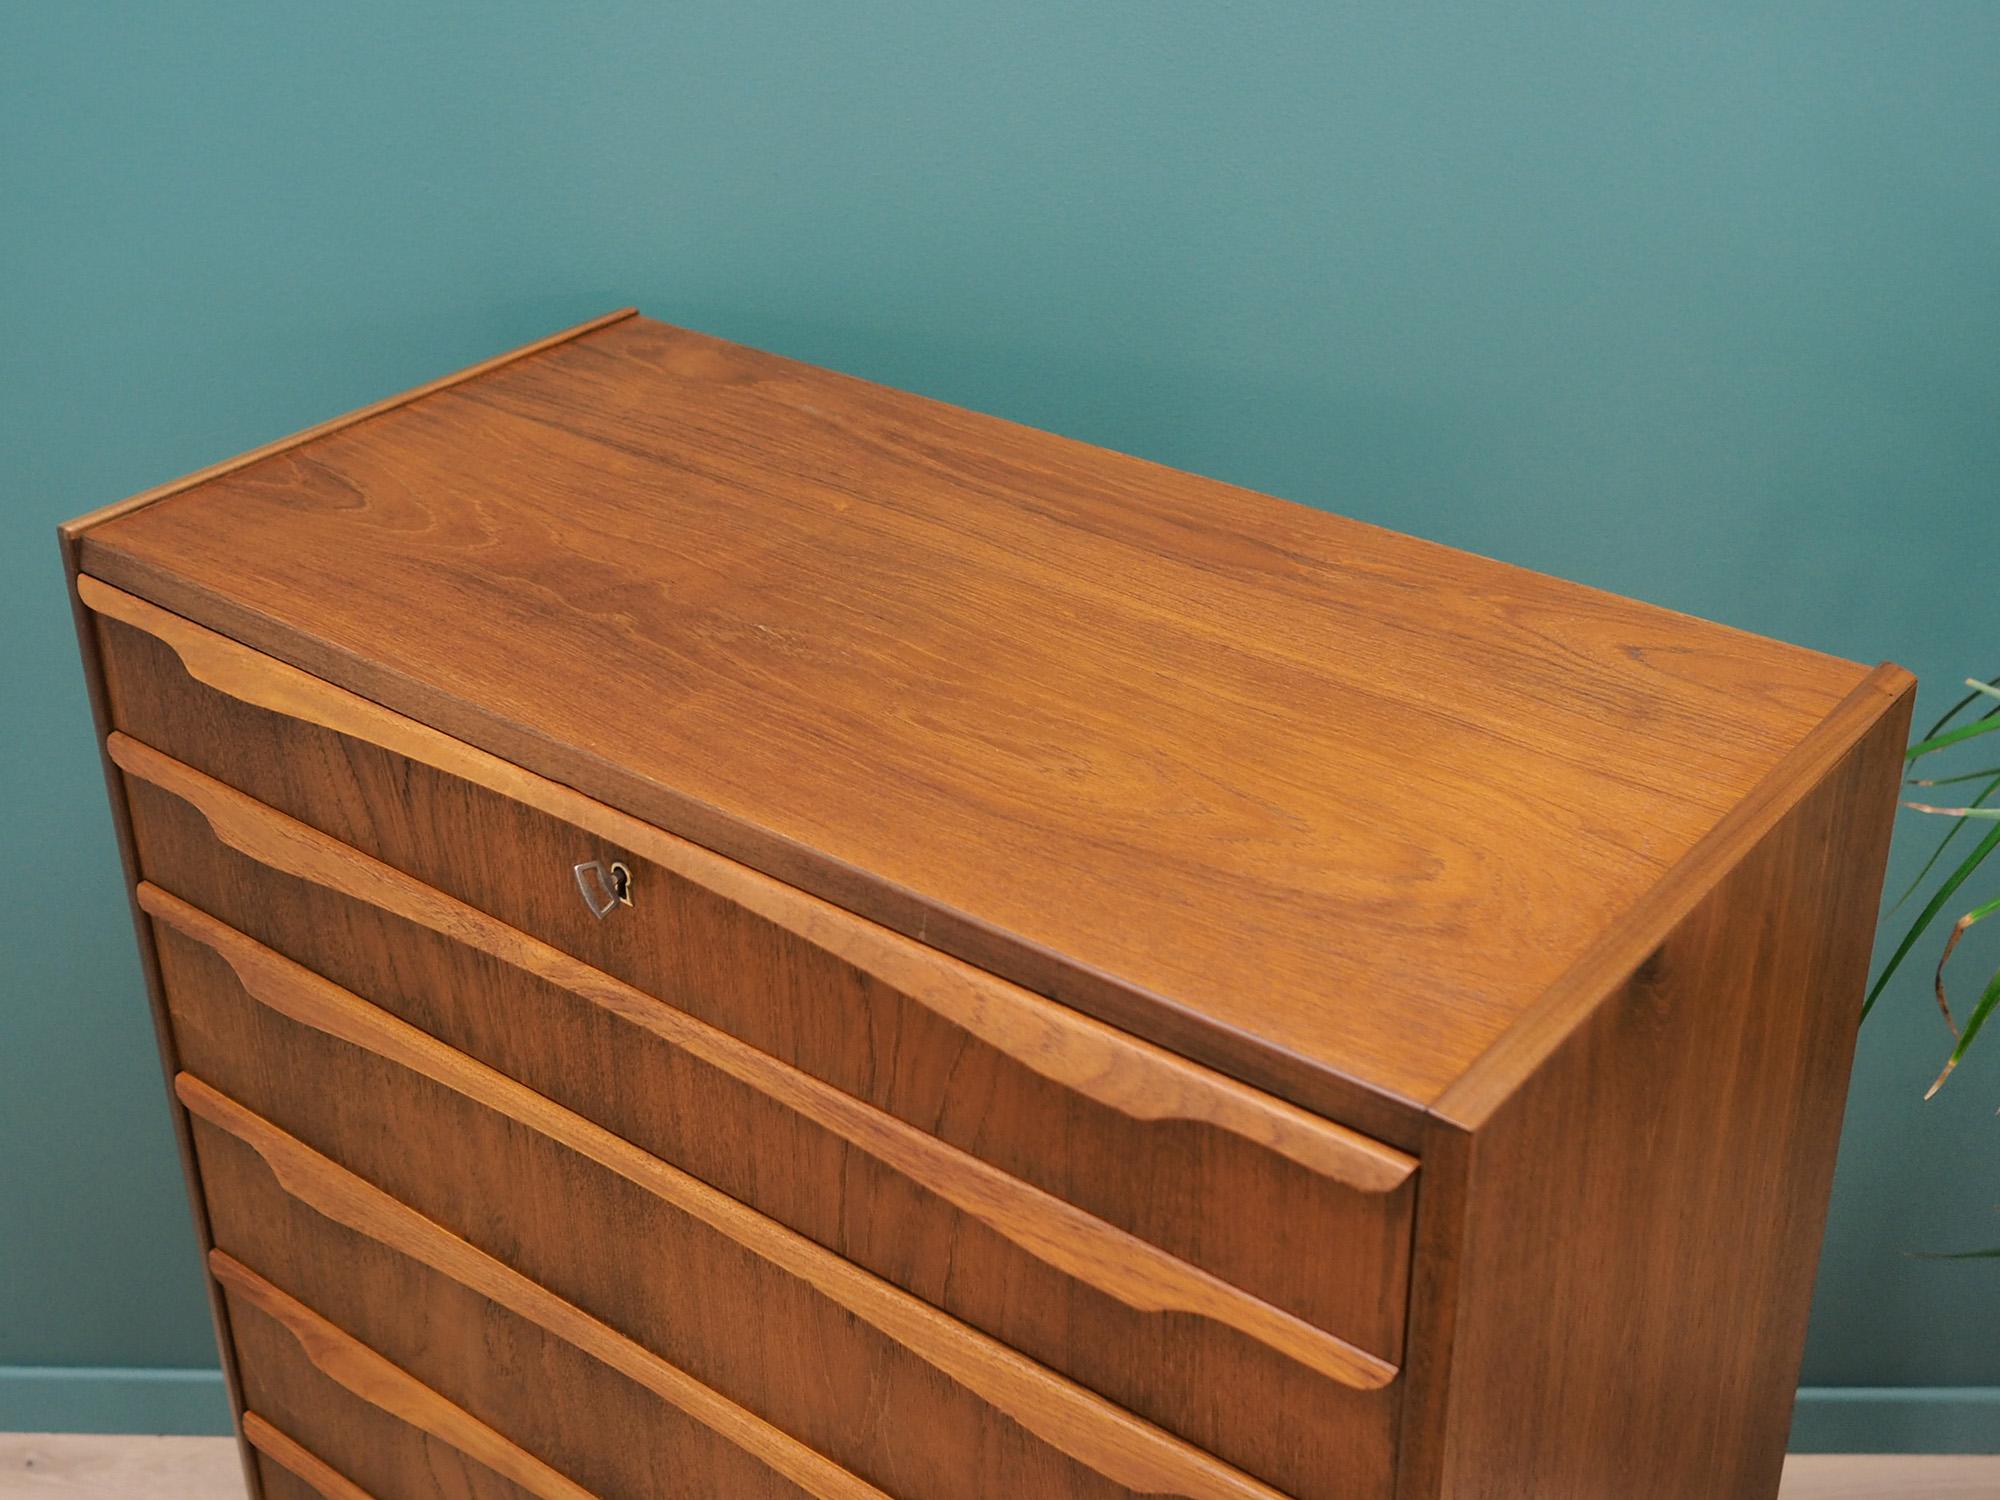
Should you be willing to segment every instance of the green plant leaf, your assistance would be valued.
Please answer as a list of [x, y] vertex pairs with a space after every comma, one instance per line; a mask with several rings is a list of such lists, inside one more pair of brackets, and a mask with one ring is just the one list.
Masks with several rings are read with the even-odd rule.
[[1934, 778], [1910, 778], [1905, 784], [1910, 786], [1933, 787], [1964, 783], [1990, 777], [2000, 777], [2000, 767], [1989, 767], [1981, 770]]
[[1985, 734], [2000, 731], [2000, 716], [1986, 716], [1977, 721], [1931, 736], [1912, 745], [1905, 753], [1906, 762], [1913, 761], [1921, 757]]
[[1976, 695], [2000, 700], [2000, 679], [1984, 683], [1977, 680], [1968, 678], [1965, 685]]
[[1996, 824], [1945, 882], [1910, 928], [1871, 989], [1864, 1003], [1862, 1016], [1865, 1020], [1885, 987], [1911, 949], [1962, 884], [2000, 844], [2000, 822]]
[[2000, 971], [1996, 971], [1968, 1019], [1957, 1044], [1939, 1075], [1926, 1093], [1926, 1101], [1935, 1096], [1964, 1057], [1988, 1018], [2000, 1003]]
[[[1893, 905], [1891, 911], [1899, 910], [1922, 885], [1952, 842], [1969, 825], [1963, 820], [1958, 820], [1948, 831], [1918, 874]], [[2000, 790], [2000, 771], [1994, 778], [1969, 805], [1979, 807]]]
[[1958, 918], [1940, 956], [1935, 976], [1935, 989], [1938, 1006], [1955, 1037], [1958, 1033], [1958, 1027], [1952, 1015], [1944, 982], [1945, 970], [1956, 949], [1967, 932], [1975, 925], [2000, 909], [2000, 898], [1996, 898], [1966, 912]]
[[1950, 807], [1907, 801], [1901, 805], [1910, 810], [1929, 815], [1964, 819], [2000, 821], [2000, 808], [1976, 808], [1969, 805]]
[[[1969, 693], [1954, 704], [1926, 733], [1922, 738], [1927, 739], [1935, 737], [1942, 731], [1965, 709], [1977, 700], [1978, 693]], [[1989, 685], [2000, 686], [2000, 677], [1994, 677]]]

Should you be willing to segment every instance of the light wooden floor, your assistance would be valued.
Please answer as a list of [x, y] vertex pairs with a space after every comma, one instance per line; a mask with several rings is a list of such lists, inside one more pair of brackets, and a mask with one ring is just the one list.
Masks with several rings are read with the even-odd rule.
[[[0, 1496], [7, 1500], [241, 1500], [244, 1490], [233, 1441], [226, 1439], [0, 1435]], [[1795, 1457], [1788, 1462], [1782, 1500], [2000, 1500], [2000, 1458], [1815, 1457]]]

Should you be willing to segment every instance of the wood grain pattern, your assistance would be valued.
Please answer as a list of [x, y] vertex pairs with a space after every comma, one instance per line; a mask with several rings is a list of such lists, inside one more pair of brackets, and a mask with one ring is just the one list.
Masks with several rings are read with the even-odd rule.
[[[1395, 1368], [1208, 1278], [1141, 1243], [718, 1033], [709, 1032], [635, 991], [551, 954], [546, 966], [571, 984], [564, 987], [634, 1021], [636, 1026], [728, 1076], [840, 1139], [847, 1172], [864, 1170], [855, 1153], [870, 1155], [920, 1190], [979, 1220], [1051, 1269], [1100, 1284], [1134, 1310], [1169, 1312], [1196, 1322], [1212, 1321], [1269, 1344], [1314, 1372], [1358, 1389], [1379, 1390], [1393, 1379]], [[392, 1057], [430, 1040], [420, 1028], [390, 1025], [390, 1016], [173, 896], [148, 884], [140, 887], [143, 909], [216, 953], [249, 996], [299, 1022]], [[518, 933], [474, 918], [485, 952], [536, 961], [546, 957]], [[747, 1141], [733, 1122], [724, 1121], [725, 1137], [742, 1150]], [[757, 1141], [781, 1163], [776, 1142]], [[919, 1232], [917, 1223], [905, 1218], [903, 1233]], [[1029, 1276], [1026, 1264], [1016, 1261], [1009, 1268]]]
[[1305, 1105], [1351, 1119], [1363, 1096], [1433, 1101], [1864, 677], [1860, 668], [632, 317], [93, 527], [80, 540], [86, 571], [633, 814]]
[[[328, 1487], [323, 1488], [265, 1454], [260, 1453], [257, 1460], [257, 1470], [264, 1495], [270, 1500], [330, 1500], [369, 1500], [365, 1492], [351, 1485], [342, 1488], [342, 1477], [322, 1466], [319, 1476]], [[204, 1495], [200, 1500], [212, 1500], [212, 1496]]]
[[[822, 1231], [835, 1248], [950, 1311], [978, 1313], [973, 1324], [1239, 1466], [1301, 1495], [1319, 1494], [1371, 1452], [1384, 1469], [1395, 1415], [1394, 1370], [1201, 1276], [1118, 1233], [1026, 1190], [896, 1123], [748, 1051], [718, 1049], [767, 1100], [796, 1108], [796, 1116], [742, 1113], [743, 1090], [722, 1092], [690, 1067], [647, 1081], [646, 1098], [669, 1102], [676, 1140], [712, 1171], [704, 1178], [756, 1207], [774, 1204]], [[160, 933], [169, 996], [189, 1068], [313, 1146], [341, 1157], [317, 1100], [356, 1100], [368, 1081], [301, 1026], [425, 1071], [449, 1049], [148, 884], [140, 894]], [[632, 994], [619, 1007], [643, 1025], [657, 1005]], [[495, 1013], [496, 1026], [520, 1026], [536, 1009]], [[463, 993], [490, 1008], [497, 991], [473, 983]], [[400, 968], [411, 969], [409, 949], [391, 944]], [[972, 1223], [938, 1214], [956, 1203]], [[296, 1024], [277, 1025], [262, 1006]]]
[[[100, 624], [114, 722], [142, 741], [573, 954], [1384, 1358], [1400, 1358], [1415, 1164], [1408, 1155], [1309, 1115], [813, 899], [105, 587], [84, 585]], [[638, 904], [598, 923], [578, 901], [569, 871], [584, 856], [634, 869]], [[1337, 1247], [1342, 1275], [1322, 1274], [1327, 1246]]]
[[[1482, 1055], [1437, 1103], [1432, 1114], [1459, 1129], [1476, 1128], [1521, 1087], [1573, 1031], [1614, 992], [1772, 832], [1871, 735], [1878, 734], [1881, 721], [1907, 715], [1916, 680], [1904, 669], [1886, 664], [1869, 673], [1688, 855], [1671, 869], [1628, 920], [1609, 927], [1571, 970], [1545, 992], [1509, 1033]], [[1889, 802], [1895, 779], [1879, 776], [1854, 785], [1855, 804], [1866, 812]], [[1857, 867], [1865, 876], [1868, 866], [1865, 844]]]
[[1455, 1245], [1444, 1240], [1429, 1252], [1452, 1279], [1451, 1316], [1433, 1335], [1450, 1345], [1450, 1389], [1441, 1414], [1416, 1405], [1405, 1431], [1405, 1494], [1476, 1500], [1684, 1499], [1687, 1495], [1770, 1496], [1777, 1491], [1887, 847], [1913, 687], [1907, 681], [1886, 683], [1873, 711], [1844, 721], [1845, 753], [1800, 769], [1821, 773], [1788, 799], [1740, 861], [1717, 871], [1705, 896], [1615, 983], [1514, 1093], [1462, 1127], [1469, 1163]]
[[592, 1500], [590, 1493], [503, 1437], [233, 1259], [218, 1252], [210, 1258], [211, 1271], [224, 1289], [244, 1371], [246, 1401], [251, 1411], [291, 1435], [380, 1500]]
[[[138, 860], [123, 779], [110, 757], [106, 738], [112, 730], [112, 714], [97, 634], [80, 596], [79, 538], [89, 519], [59, 529], [59, 540], [74, 628], [100, 753], [100, 761], [141, 968], [150, 1023], [161, 1064], [168, 1109], [197, 1243], [204, 1255], [213, 1243], [188, 1120], [172, 1093], [171, 1081], [180, 1065], [166, 1007], [151, 930], [137, 903]], [[231, 1414], [240, 1417], [243, 1406], [226, 1309], [213, 1283], [204, 1285]], [[239, 1431], [237, 1444], [239, 1464], [250, 1500], [263, 1500], [256, 1457]]]
[[[484, 1455], [439, 1470], [471, 1500], [561, 1479], [603, 1496], [1297, 1496], [1304, 1500], [1768, 1500], [1776, 1491], [1909, 707], [1908, 674], [1828, 659], [632, 317], [613, 318], [63, 528], [64, 553], [161, 1035], [189, 1165], [237, 1310], [216, 1306], [226, 1352], [341, 1394], [286, 1410], [337, 1420], [328, 1473], [394, 1500], [448, 1428]], [[592, 858], [630, 869], [632, 903], [598, 922], [570, 889], [570, 866]], [[392, 1417], [360, 1387], [409, 1420], [349, 1479], [345, 1433]], [[296, 1500], [303, 1470], [263, 1453], [272, 1500]]]
[[[643, 1229], [644, 1256], [677, 1271], [646, 1286], [618, 1279], [644, 1263], [587, 1241], [602, 1183], [579, 1173], [547, 1233], [569, 1227], [576, 1260], [612, 1256], [603, 1278], [623, 1318], [661, 1298], [673, 1305], [673, 1321], [652, 1315], [647, 1340], [633, 1341], [549, 1284], [534, 1219], [548, 1208], [531, 1181], [484, 1235], [517, 1234], [504, 1263], [184, 1072], [176, 1086], [191, 1112], [252, 1150], [289, 1197], [313, 1213], [441, 1270], [494, 1299], [535, 1307], [536, 1321], [583, 1330], [590, 1352], [671, 1359], [662, 1349], [686, 1345], [708, 1363], [736, 1362], [733, 1380], [784, 1406], [790, 1385], [811, 1391], [797, 1436], [839, 1463], [842, 1450], [874, 1456], [884, 1490], [899, 1494], [1253, 1496], [1269, 1500], [1274, 1492], [1080, 1391], [1066, 1390], [1038, 1367], [900, 1299], [848, 1267], [804, 1253], [728, 1199], [702, 1203], [715, 1223], [731, 1223], [745, 1243], [735, 1274], [634, 1197], [623, 1201]], [[845, 1305], [857, 1325], [880, 1329], [898, 1349], [924, 1349], [944, 1377], [918, 1402], [896, 1368], [902, 1356], [890, 1349], [858, 1365], [850, 1359], [855, 1337], [809, 1314], [778, 1279], [754, 1277], [767, 1264]], [[428, 1137], [480, 1167], [488, 1142], [474, 1113], [454, 1118], [475, 1134]], [[969, 1431], [945, 1391], [956, 1382], [987, 1403]], [[665, 1167], [630, 1163], [662, 1193], [689, 1188]], [[746, 1306], [736, 1301], [747, 1274], [770, 1300]], [[614, 1435], [595, 1426], [568, 1439], [572, 1446], [610, 1442]], [[540, 1112], [551, 1131], [575, 1132], [551, 1105]], [[712, 1332], [736, 1347], [703, 1353], [696, 1345]], [[235, 1225], [241, 1209], [222, 1203], [218, 1221]], [[594, 1149], [610, 1159], [622, 1154], [612, 1142], [597, 1141]], [[765, 1409], [757, 1411], [788, 1433], [792, 1424]], [[508, 1164], [532, 1169], [533, 1150]], [[393, 1114], [403, 1100], [391, 1093], [384, 1114]], [[712, 1401], [729, 1397], [702, 1382]], [[574, 1460], [548, 1459], [572, 1473]]]
[[258, 1467], [267, 1500], [378, 1500], [254, 1411], [244, 1413], [242, 1423], [245, 1437], [259, 1454]]
[[883, 1500], [882, 1493], [502, 1263], [284, 1136], [184, 1073], [177, 1090], [191, 1108], [197, 1151], [212, 1188], [219, 1251], [247, 1266], [522, 1448], [601, 1495], [811, 1497], [815, 1500]]
[[[1232, 1477], [1204, 1479], [1212, 1464], [1066, 1384], [517, 1085], [295, 971], [270, 982], [265, 998], [330, 1030], [309, 1030], [232, 994], [186, 997], [184, 953], [170, 943], [169, 995], [181, 995], [180, 1028], [228, 1072], [218, 1083], [383, 1190], [478, 1245], [849, 1468], [886, 1486], [892, 1474], [930, 1472], [935, 1486], [968, 1451], [986, 1450], [998, 1483], [1009, 1474], [1065, 1492], [1098, 1493], [1107, 1479], [1140, 1493], [1179, 1482], [1173, 1493], [1246, 1494]], [[1324, 1401], [1298, 1408], [1335, 1425], [1305, 1444], [1323, 1474], [1346, 1483], [1370, 1458], [1384, 1477], [1392, 1404]], [[1228, 1386], [1194, 1346], [1186, 1363], [1164, 1362], [1161, 1375], [1214, 1391]], [[804, 1343], [825, 1373], [801, 1371], [790, 1357]], [[1304, 1399], [1341, 1388], [1321, 1380], [1288, 1388]], [[648, 1246], [638, 1262], [619, 1243], [629, 1233]], [[1180, 1345], [1171, 1328], [1154, 1341], [1162, 1352]], [[828, 1398], [826, 1380], [853, 1393], [846, 1401]], [[864, 1416], [879, 1411], [880, 1432]]]
[[[424, 864], [423, 846], [448, 839], [448, 829], [423, 823], [420, 838], [383, 823], [363, 797], [382, 770], [366, 762], [372, 751], [403, 784], [428, 788], [426, 771], [442, 772], [460, 799], [514, 834], [501, 802], [518, 804], [743, 908], [970, 1025], [979, 1011], [952, 1001], [952, 989], [975, 986], [993, 1009], [1020, 1008], [1061, 1041], [1033, 1047], [1016, 1038], [1018, 1054], [1078, 1090], [1145, 1110], [1150, 1118], [1186, 1117], [1242, 1135], [1348, 1186], [1382, 1192], [1401, 1185], [1415, 1165], [1401, 1153], [1321, 1119], [1271, 1107], [1269, 1099], [1187, 1067], [1178, 1056], [1142, 1045], [988, 977], [749, 869], [106, 585], [85, 577], [79, 595], [106, 623], [106, 667], [118, 727], [177, 758], [290, 814], [322, 830], [333, 824], [343, 841], [372, 853], [395, 852], [398, 870]], [[315, 781], [285, 775], [291, 761], [318, 758], [355, 763]], [[539, 890], [533, 913], [545, 924], [574, 907]], [[451, 861], [430, 857], [439, 889], [454, 877]], [[520, 905], [523, 898], [495, 890], [496, 904]], [[1119, 1065], [1115, 1049], [1123, 1049], [1143, 1062]], [[1002, 1045], [1011, 1033], [995, 1025], [989, 1040]]]
[[391, 411], [403, 405], [635, 315], [637, 309], [629, 307], [608, 312], [444, 376], [273, 441], [262, 446], [77, 517], [59, 527], [59, 539], [68, 551], [86, 531], [155, 503]]

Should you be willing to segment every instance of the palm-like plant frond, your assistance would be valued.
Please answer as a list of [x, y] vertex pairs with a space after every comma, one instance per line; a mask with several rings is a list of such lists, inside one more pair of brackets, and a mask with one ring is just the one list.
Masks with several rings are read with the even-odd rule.
[[[1986, 826], [1982, 838], [1953, 868], [1905, 932], [1870, 989], [1863, 1006], [1864, 1019], [1920, 939], [2000, 846], [2000, 807], [1988, 805], [2000, 790], [2000, 766], [1939, 776], [1910, 777], [1909, 786], [1928, 788], [1976, 782], [1984, 783], [1972, 799], [1954, 807], [1909, 800], [1903, 806], [1924, 816], [1949, 818], [1953, 823], [1898, 905], [1923, 886], [1959, 833], [1972, 824]], [[2000, 1004], [2000, 970], [1991, 975], [1961, 1027], [1955, 1019], [1946, 987], [1946, 969], [1967, 931], [2000, 911], [2000, 895], [1970, 905], [1954, 922], [1938, 960], [1934, 985], [1938, 1005], [1955, 1042], [1926, 1098], [1933, 1097], [1950, 1077]], [[1968, 692], [1905, 752], [1906, 766], [2000, 730], [2000, 676], [1985, 682], [1967, 678]], [[1968, 709], [1985, 702], [1992, 705], [1974, 719], [1962, 719]], [[1977, 1258], [2000, 1252], [1973, 1252]]]
[[[1896, 910], [1923, 888], [1960, 833], [1977, 824], [1986, 830], [1969, 854], [1957, 863], [1912, 922], [1869, 990], [1862, 1010], [1865, 1019], [1890, 980], [1931, 925], [2000, 846], [2000, 807], [1988, 806], [2000, 792], [2000, 764], [1980, 769], [1907, 778], [1907, 786], [1926, 789], [1980, 783], [1975, 795], [1960, 805], [1948, 806], [1911, 800], [1902, 805], [1923, 816], [1948, 818], [1952, 823], [1916, 876], [1894, 904]], [[1938, 959], [1934, 981], [1937, 1004], [1955, 1040], [1941, 1071], [1924, 1095], [1933, 1099], [1955, 1071], [2000, 1004], [2000, 969], [1992, 974], [1961, 1027], [1954, 1018], [1946, 986], [1946, 969], [1966, 934], [1981, 921], [2000, 913], [2000, 896], [1992, 896], [1967, 908], [1954, 922]], [[1984, 682], [1967, 678], [1968, 692], [1906, 750], [1905, 766], [2000, 731], [2000, 676]], [[1924, 1259], [1963, 1261], [2000, 1260], [2000, 1246], [1956, 1253], [1924, 1255]], [[1974, 719], [1963, 720], [1966, 711], [1980, 704], [1991, 704]]]

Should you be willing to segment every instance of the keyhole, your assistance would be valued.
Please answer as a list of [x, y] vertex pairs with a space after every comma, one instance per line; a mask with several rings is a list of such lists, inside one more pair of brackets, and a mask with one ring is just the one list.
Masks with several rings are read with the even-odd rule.
[[628, 906], [632, 904], [630, 870], [621, 862], [613, 862], [610, 867], [610, 881], [612, 893], [617, 901]]

